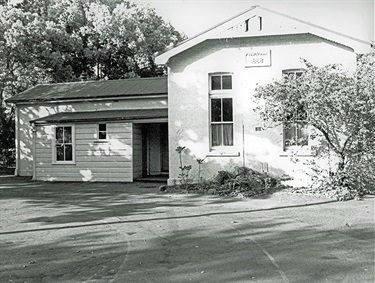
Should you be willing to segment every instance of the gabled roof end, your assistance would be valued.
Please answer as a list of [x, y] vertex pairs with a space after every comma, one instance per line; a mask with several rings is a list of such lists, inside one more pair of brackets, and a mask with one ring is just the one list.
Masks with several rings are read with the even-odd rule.
[[[290, 31], [286, 28], [280, 32], [271, 29], [271, 32], [267, 32], [263, 31], [256, 35], [248, 33], [246, 34], [236, 34], [235, 37], [268, 36], [272, 35], [309, 33], [349, 47], [359, 54], [369, 52], [372, 44], [363, 40], [352, 37], [306, 21], [278, 12], [274, 11], [270, 9], [255, 5], [245, 11], [218, 24], [211, 28], [188, 39], [187, 39], [174, 47], [158, 55], [154, 61], [158, 64], [166, 64], [170, 58], [206, 40], [220, 38], [231, 38], [234, 36], [227, 32], [232, 27], [241, 24], [241, 21], [247, 21], [253, 17], [265, 14], [270, 14], [277, 17], [281, 17], [289, 27], [289, 24], [295, 27]], [[296, 31], [296, 26], [298, 31]]]

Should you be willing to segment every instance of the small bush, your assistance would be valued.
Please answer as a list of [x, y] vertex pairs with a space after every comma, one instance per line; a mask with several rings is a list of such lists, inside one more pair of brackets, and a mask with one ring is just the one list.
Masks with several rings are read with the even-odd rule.
[[234, 178], [234, 174], [230, 172], [226, 171], [218, 171], [218, 173], [214, 178], [215, 182], [216, 182], [220, 185], [224, 185], [227, 181], [232, 179]]
[[321, 196], [329, 198], [333, 198], [339, 201], [345, 201], [355, 199], [359, 199], [365, 195], [374, 195], [374, 191], [366, 188], [360, 189], [345, 185], [339, 185], [334, 181], [330, 181], [328, 180], [316, 188], [316, 186], [308, 187], [290, 188], [290, 192], [300, 194]]
[[310, 163], [311, 168], [313, 173], [310, 176], [312, 181], [306, 187], [290, 188], [290, 192], [304, 194], [320, 196], [331, 198], [334, 198], [339, 201], [344, 201], [354, 199], [360, 199], [362, 196], [374, 194], [374, 188], [370, 185], [374, 183], [374, 178], [372, 173], [375, 169], [373, 162], [365, 163], [358, 161], [358, 165], [353, 162], [348, 162], [345, 170], [333, 172], [321, 168], [314, 163]]

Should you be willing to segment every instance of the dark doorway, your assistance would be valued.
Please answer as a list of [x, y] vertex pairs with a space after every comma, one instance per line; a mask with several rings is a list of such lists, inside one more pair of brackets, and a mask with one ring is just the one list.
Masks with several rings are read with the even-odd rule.
[[168, 124], [161, 124], [160, 127], [160, 135], [161, 163], [161, 172], [164, 173], [168, 173], [169, 171], [169, 150], [168, 146], [169, 142], [168, 135]]
[[149, 175], [149, 130], [146, 128], [148, 127], [142, 127], [142, 177], [145, 177]]
[[133, 123], [133, 179], [160, 178], [164, 180], [168, 177], [169, 168], [168, 135], [168, 123]]

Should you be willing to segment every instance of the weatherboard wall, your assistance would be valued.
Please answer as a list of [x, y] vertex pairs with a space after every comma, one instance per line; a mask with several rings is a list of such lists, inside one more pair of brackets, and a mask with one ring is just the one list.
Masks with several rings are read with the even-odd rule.
[[70, 102], [48, 103], [44, 102], [34, 103], [28, 103], [18, 104], [16, 108], [16, 130], [17, 166], [15, 174], [21, 176], [33, 176], [33, 131], [30, 121], [57, 113], [64, 112], [93, 111], [109, 110], [144, 109], [158, 109], [167, 108], [167, 96], [156, 96], [154, 97], [143, 97], [128, 99], [117, 99], [97, 100], [77, 102]]
[[49, 181], [85, 181], [118, 182], [130, 182], [133, 180], [132, 157], [132, 123], [107, 123], [107, 140], [98, 142], [97, 124], [91, 123], [75, 124], [75, 164], [59, 164], [53, 162], [53, 151], [54, 125], [37, 126], [36, 131], [36, 144], [35, 179]]

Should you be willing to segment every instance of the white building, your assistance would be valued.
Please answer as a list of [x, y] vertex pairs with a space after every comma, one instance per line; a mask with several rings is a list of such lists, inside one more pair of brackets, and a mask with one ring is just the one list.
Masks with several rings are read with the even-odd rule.
[[[197, 178], [198, 166], [197, 159], [204, 159], [201, 169], [201, 178], [211, 178], [219, 170], [245, 165], [271, 174], [297, 176], [302, 167], [290, 161], [291, 153], [302, 160], [311, 158], [309, 149], [311, 143], [306, 132], [296, 130], [292, 132], [284, 130], [282, 126], [266, 129], [254, 111], [253, 96], [256, 86], [281, 78], [283, 73], [300, 72], [305, 67], [301, 59], [305, 59], [317, 66], [338, 62], [349, 71], [355, 68], [357, 54], [367, 53], [371, 44], [261, 7], [256, 6], [192, 38], [157, 56], [156, 63], [168, 65], [168, 78], [139, 79], [97, 82], [84, 82], [37, 86], [8, 100], [16, 105], [16, 130], [17, 164], [16, 175], [31, 176], [38, 180], [131, 181], [141, 176], [169, 174], [169, 184], [179, 179], [180, 161], [175, 149], [179, 146], [184, 146], [188, 149], [183, 153], [184, 165], [192, 165], [191, 176]], [[303, 144], [291, 145], [287, 140], [298, 137], [304, 140]]]

